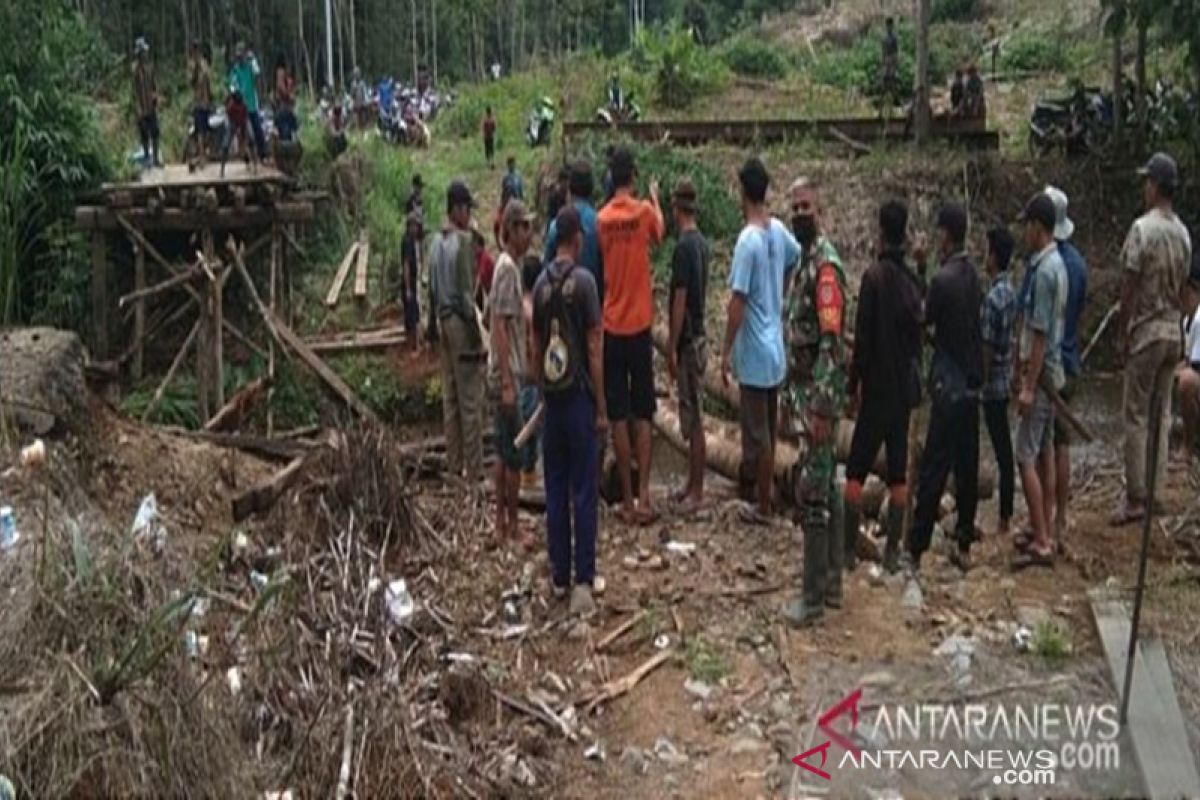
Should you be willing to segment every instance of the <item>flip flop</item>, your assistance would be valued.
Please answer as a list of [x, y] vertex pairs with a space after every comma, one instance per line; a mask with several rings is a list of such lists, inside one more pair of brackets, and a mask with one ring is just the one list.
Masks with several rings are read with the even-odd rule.
[[1022, 531], [1013, 535], [1013, 541], [1014, 549], [1019, 553], [1026, 551], [1032, 544], [1034, 540], [1032, 533]]
[[740, 507], [738, 511], [738, 515], [741, 522], [745, 524], [760, 527], [768, 527], [770, 524], [770, 520], [752, 505], [747, 504]]
[[1044, 554], [1032, 549], [1028, 549], [1016, 556], [1011, 563], [1010, 567], [1012, 572], [1020, 572], [1031, 567], [1042, 567], [1054, 569], [1054, 559], [1052, 554]]
[[631, 511], [622, 506], [615, 513], [617, 517], [623, 524], [630, 525], [634, 525], [638, 523], [637, 515], [636, 511]]
[[634, 521], [642, 527], [646, 527], [652, 525], [659, 520], [660, 516], [659, 512], [653, 508], [649, 509], [638, 508], [634, 513]]

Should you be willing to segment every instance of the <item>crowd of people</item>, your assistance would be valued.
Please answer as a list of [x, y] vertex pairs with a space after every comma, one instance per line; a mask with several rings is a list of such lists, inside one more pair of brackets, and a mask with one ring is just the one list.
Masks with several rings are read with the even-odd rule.
[[[947, 560], [966, 573], [979, 532], [976, 517], [982, 415], [999, 471], [998, 534], [1012, 539], [1012, 568], [1051, 567], [1065, 546], [1071, 473], [1072, 397], [1081, 368], [1080, 319], [1087, 302], [1088, 266], [1076, 247], [1067, 194], [1051, 186], [1031, 197], [1018, 221], [1019, 237], [1002, 223], [987, 231], [982, 271], [968, 244], [969, 214], [962, 205], [949, 201], [937, 212], [932, 258], [924, 235], [911, 236], [907, 205], [892, 199], [878, 207], [876, 261], [865, 270], [854, 302], [844, 266], [823, 225], [820, 187], [802, 176], [789, 184], [787, 223], [770, 212], [771, 176], [762, 161], [751, 157], [738, 172], [744, 226], [733, 249], [724, 330], [710, 348], [706, 323], [712, 250], [698, 224], [703, 215], [695, 185], [680, 179], [664, 205], [654, 180], [642, 198], [633, 152], [617, 146], [608, 157], [613, 196], [597, 210], [592, 164], [580, 159], [566, 168], [568, 195], [542, 229], [543, 249], [535, 253], [536, 220], [510, 160], [496, 227], [500, 254], [484, 288], [479, 264], [483, 241], [472, 221], [474, 195], [462, 180], [448, 186], [447, 223], [428, 248], [430, 326], [438, 330], [449, 468], [474, 487], [482, 476], [484, 408], [494, 408], [496, 528], [501, 538], [534, 547], [517, 516], [518, 495], [542, 460], [552, 592], [579, 615], [592, 611], [601, 462], [608, 441], [613, 447], [621, 499], [614, 516], [626, 525], [649, 525], [661, 513], [651, 492], [651, 422], [658, 404], [654, 386], [652, 252], [665, 241], [668, 211], [675, 239], [668, 286], [666, 367], [678, 398], [680, 433], [689, 446], [687, 475], [672, 507], [688, 515], [705, 503], [704, 375], [712, 353], [727, 385], [737, 387], [742, 463], [738, 484], [743, 523], [763, 526], [775, 518], [781, 488], [804, 535], [802, 592], [783, 612], [794, 625], [808, 625], [843, 603], [843, 573], [855, 568], [865, 480], [874, 471], [888, 484], [883, 568], [919, 580], [949, 476], [954, 474], [956, 521]], [[1171, 205], [1180, 180], [1174, 160], [1158, 153], [1142, 169], [1146, 213], [1133, 224], [1122, 253], [1121, 344], [1125, 358], [1125, 498], [1111, 520], [1121, 526], [1146, 514], [1151, 469], [1161, 485], [1174, 378], [1191, 447], [1200, 428], [1200, 336], [1192, 323], [1200, 293], [1200, 271], [1192, 269], [1191, 240]], [[420, 178], [416, 178], [404, 248], [406, 325], [418, 326], [416, 294], [423, 239]], [[908, 475], [911, 416], [927, 398], [932, 410], [916, 469]], [[855, 420], [843, 486], [836, 480], [836, 431], [844, 416]], [[789, 435], [799, 441], [800, 456], [781, 487], [776, 442]], [[1014, 497], [1018, 477], [1029, 513], [1028, 526], [1014, 526]], [[911, 526], [904, 531], [910, 478], [917, 484]], [[1010, 276], [1020, 248], [1025, 266], [1019, 288]]]

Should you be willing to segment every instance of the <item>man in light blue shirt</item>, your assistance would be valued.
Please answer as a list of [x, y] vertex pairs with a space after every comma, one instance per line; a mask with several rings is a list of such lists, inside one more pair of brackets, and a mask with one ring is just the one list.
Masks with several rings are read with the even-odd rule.
[[740, 418], [743, 458], [739, 486], [743, 499], [756, 499], [757, 511], [748, 521], [765, 524], [773, 511], [774, 452], [778, 414], [778, 391], [787, 373], [782, 322], [784, 288], [801, 255], [801, 248], [790, 231], [766, 211], [766, 196], [771, 178], [761, 160], [751, 157], [739, 172], [745, 225], [735, 247], [729, 284], [731, 292], [721, 360], [722, 378], [727, 386], [735, 376], [740, 390]]

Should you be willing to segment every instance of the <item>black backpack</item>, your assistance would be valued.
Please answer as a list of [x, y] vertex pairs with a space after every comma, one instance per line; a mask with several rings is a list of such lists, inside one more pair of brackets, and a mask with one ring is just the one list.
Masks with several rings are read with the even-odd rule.
[[573, 293], [576, 284], [572, 276], [576, 268], [572, 263], [560, 277], [556, 278], [548, 271], [549, 285], [544, 291], [550, 292], [545, 304], [544, 329], [541, 333], [545, 344], [543, 356], [543, 389], [547, 394], [561, 393], [575, 388], [586, 374], [585, 366], [587, 357], [582, 334], [578, 329], [578, 322]]

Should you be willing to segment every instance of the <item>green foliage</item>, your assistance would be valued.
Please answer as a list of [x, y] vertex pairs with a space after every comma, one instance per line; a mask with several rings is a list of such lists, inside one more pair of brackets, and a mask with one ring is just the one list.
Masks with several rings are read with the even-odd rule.
[[976, 19], [980, 16], [982, 3], [978, 0], [933, 0], [930, 11], [932, 23], [957, 22], [968, 22]]
[[686, 642], [684, 650], [684, 658], [689, 674], [692, 679], [712, 685], [717, 683], [729, 673], [730, 668], [724, 655], [702, 635], [689, 638]]
[[1069, 65], [1068, 53], [1059, 34], [1052, 31], [1041, 31], [1027, 28], [1017, 32], [1006, 42], [1001, 51], [1001, 68], [1007, 72], [1053, 72], [1065, 70]]
[[1045, 659], [1052, 662], [1059, 662], [1070, 656], [1074, 650], [1068, 633], [1054, 621], [1050, 619], [1043, 619], [1037, 623], [1033, 632], [1032, 647], [1033, 652]]
[[[164, 392], [149, 421], [160, 424], [173, 425], [196, 430], [200, 425], [196, 382], [192, 376], [176, 375]], [[155, 379], [137, 387], [127, 394], [121, 404], [121, 410], [127, 416], [140, 419], [152, 400], [159, 381]]]
[[758, 38], [746, 35], [742, 35], [729, 40], [720, 49], [720, 56], [729, 69], [739, 75], [750, 77], [768, 79], [780, 79], [786, 76], [790, 65], [776, 46], [771, 45]]
[[629, 56], [635, 69], [652, 75], [657, 101], [670, 108], [684, 108], [702, 94], [717, 90], [727, 77], [722, 62], [713, 58], [696, 40], [692, 31], [674, 22], [655, 30], [644, 28], [640, 32]]
[[69, 218], [77, 192], [96, 185], [110, 170], [112, 158], [104, 149], [105, 138], [99, 134], [94, 107], [85, 93], [92, 88], [92, 80], [114, 67], [111, 56], [69, 3], [59, 0], [8, 0], [0, 5], [0, 172], [0, 278], [0, 323], [24, 321], [38, 315], [44, 299], [35, 288], [48, 286], [57, 273], [57, 264], [48, 258], [52, 250], [51, 236], [58, 236], [57, 245], [78, 243], [62, 238], [54, 221]]
[[435, 419], [440, 412], [440, 394], [432, 399], [427, 386], [408, 391], [401, 382], [390, 359], [386, 356], [348, 355], [332, 362], [333, 367], [370, 409], [386, 422], [411, 422]]
[[[870, 96], [878, 96], [882, 91], [882, 28], [873, 28], [857, 39], [851, 48], [842, 50], [827, 45], [819, 51], [816, 60], [807, 59], [812, 78], [817, 82]], [[912, 24], [898, 20], [896, 31], [899, 47], [898, 81], [901, 97], [908, 97], [911, 93], [915, 78], [916, 35]], [[947, 65], [947, 54], [931, 37], [930, 56], [930, 81], [936, 84], [945, 79]]]

